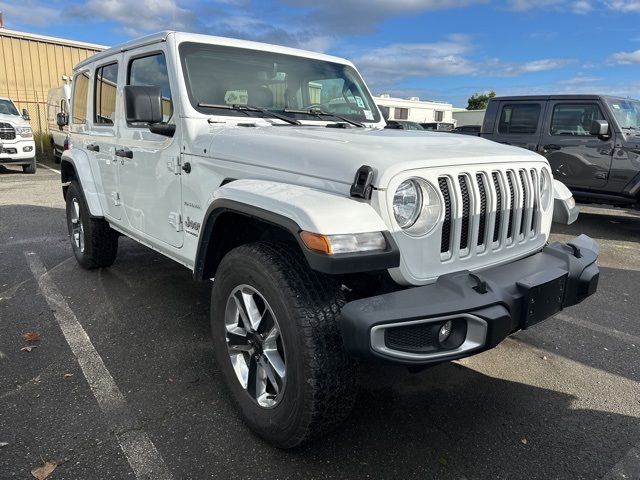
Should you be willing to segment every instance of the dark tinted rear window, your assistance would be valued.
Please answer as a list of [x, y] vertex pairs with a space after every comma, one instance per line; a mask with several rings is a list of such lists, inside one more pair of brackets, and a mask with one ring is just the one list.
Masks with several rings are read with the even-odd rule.
[[536, 133], [541, 110], [539, 104], [510, 104], [504, 105], [501, 114], [498, 128], [498, 132], [502, 134], [532, 134]]

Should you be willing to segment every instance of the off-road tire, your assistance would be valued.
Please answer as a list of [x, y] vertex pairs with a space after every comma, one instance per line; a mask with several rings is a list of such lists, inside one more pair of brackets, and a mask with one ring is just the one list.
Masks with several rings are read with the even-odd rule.
[[[352, 410], [357, 391], [358, 366], [355, 360], [345, 351], [337, 324], [341, 308], [345, 302], [340, 283], [330, 277], [311, 270], [296, 246], [260, 242], [237, 247], [224, 257], [216, 273], [211, 296], [211, 324], [216, 362], [246, 424], [255, 432], [271, 444], [280, 448], [292, 448], [308, 442], [330, 431], [342, 423]], [[225, 313], [226, 303], [232, 291], [240, 285], [249, 285], [261, 293], [272, 309], [278, 321], [285, 351], [286, 382], [281, 401], [271, 408], [260, 407], [242, 386], [232, 367], [226, 341]]]
[[[79, 183], [73, 179], [68, 188], [66, 194], [66, 214], [70, 240], [74, 255], [81, 266], [86, 269], [93, 269], [111, 266], [116, 260], [118, 244], [118, 233], [110, 227], [105, 220], [91, 217], [88, 207]], [[75, 244], [72, 228], [72, 209], [74, 209], [74, 199], [78, 202], [84, 233], [84, 252]]]
[[23, 173], [28, 174], [35, 174], [37, 169], [37, 167], [35, 158], [34, 158], [31, 163], [26, 165], [22, 165], [22, 167]]

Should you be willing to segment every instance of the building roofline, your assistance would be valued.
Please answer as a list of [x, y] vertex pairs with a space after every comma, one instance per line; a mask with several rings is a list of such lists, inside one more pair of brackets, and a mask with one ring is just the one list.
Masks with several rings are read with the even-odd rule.
[[0, 36], [5, 36], [15, 38], [30, 40], [34, 40], [46, 43], [76, 47], [102, 51], [108, 48], [107, 46], [61, 38], [24, 32], [17, 31], [4, 28], [0, 28]]

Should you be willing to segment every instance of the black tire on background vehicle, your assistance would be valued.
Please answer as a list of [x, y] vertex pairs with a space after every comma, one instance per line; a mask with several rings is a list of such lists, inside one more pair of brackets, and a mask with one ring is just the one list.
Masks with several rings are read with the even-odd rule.
[[70, 184], [66, 193], [66, 212], [68, 228], [73, 252], [79, 264], [85, 269], [93, 269], [112, 265], [117, 255], [118, 239], [118, 233], [110, 227], [108, 223], [102, 219], [91, 218], [90, 213], [80, 186], [74, 179]]
[[23, 172], [23, 173], [30, 174], [35, 174], [37, 169], [35, 157], [30, 164], [22, 166]]
[[216, 362], [246, 424], [260, 436], [278, 448], [294, 448], [336, 428], [351, 412], [357, 391], [357, 363], [344, 349], [336, 321], [344, 302], [340, 283], [327, 276], [311, 270], [300, 252], [291, 246], [261, 242], [238, 247], [225, 256], [216, 273], [211, 298], [211, 324]]

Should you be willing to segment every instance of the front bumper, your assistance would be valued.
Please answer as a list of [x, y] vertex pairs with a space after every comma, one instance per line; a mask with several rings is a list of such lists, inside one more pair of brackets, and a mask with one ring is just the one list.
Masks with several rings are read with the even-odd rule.
[[[582, 234], [566, 244], [555, 243], [526, 258], [473, 274], [466, 270], [441, 276], [434, 284], [399, 291], [350, 302], [343, 306], [340, 325], [345, 346], [350, 353], [360, 358], [379, 359], [405, 365], [427, 365], [462, 358], [494, 347], [511, 333], [528, 327], [553, 315], [563, 308], [579, 303], [596, 291], [599, 277], [599, 270], [596, 263], [599, 251], [597, 242]], [[452, 331], [446, 341], [440, 342], [438, 332], [447, 321], [451, 321]]]
[[25, 140], [6, 140], [2, 141], [2, 147], [0, 150], [0, 163], [12, 164], [30, 163], [36, 155], [35, 147], [35, 143], [33, 139], [27, 139]]

